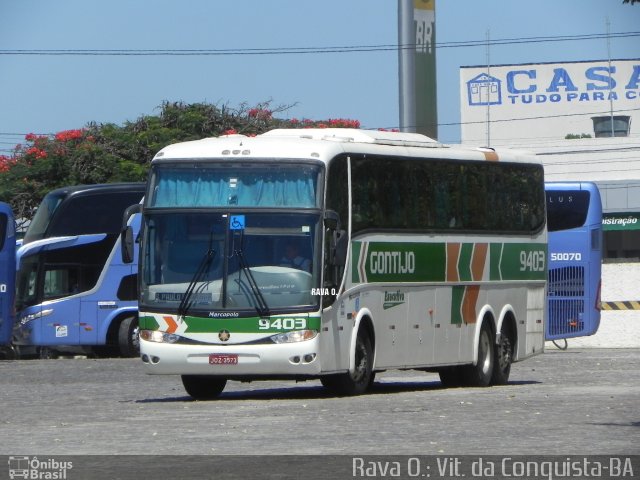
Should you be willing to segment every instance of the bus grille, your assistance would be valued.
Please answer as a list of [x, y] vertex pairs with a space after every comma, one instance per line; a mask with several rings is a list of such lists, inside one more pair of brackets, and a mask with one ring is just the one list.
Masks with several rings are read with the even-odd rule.
[[584, 266], [568, 266], [549, 270], [548, 275], [548, 315], [547, 338], [561, 337], [569, 334], [574, 335], [585, 331], [584, 315], [585, 311], [585, 288], [584, 284], [585, 270]]

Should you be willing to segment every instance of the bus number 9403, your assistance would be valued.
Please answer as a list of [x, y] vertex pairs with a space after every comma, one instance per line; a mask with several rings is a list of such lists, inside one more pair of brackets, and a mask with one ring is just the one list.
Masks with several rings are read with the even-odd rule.
[[271, 329], [280, 330], [285, 330], [306, 329], [306, 318], [300, 317], [295, 318], [286, 318], [266, 319], [262, 318], [258, 320], [258, 326], [260, 330], [267, 330]]
[[520, 271], [528, 271], [537, 272], [545, 270], [545, 252], [537, 250], [531, 251], [520, 251]]

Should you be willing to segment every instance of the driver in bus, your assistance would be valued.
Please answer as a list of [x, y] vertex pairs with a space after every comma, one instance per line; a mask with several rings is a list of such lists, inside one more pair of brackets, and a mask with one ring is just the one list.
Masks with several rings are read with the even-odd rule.
[[311, 268], [311, 264], [310, 260], [303, 257], [299, 254], [299, 249], [296, 243], [287, 243], [284, 256], [280, 259], [280, 266], [284, 266], [308, 272], [310, 272]]

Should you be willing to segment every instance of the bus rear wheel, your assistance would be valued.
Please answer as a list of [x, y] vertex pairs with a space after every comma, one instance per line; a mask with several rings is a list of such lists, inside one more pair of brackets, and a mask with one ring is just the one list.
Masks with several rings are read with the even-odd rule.
[[495, 362], [491, 383], [495, 385], [504, 385], [508, 383], [513, 356], [513, 344], [510, 335], [507, 333], [500, 336], [500, 340], [495, 349]]
[[367, 332], [361, 329], [358, 333], [356, 340], [355, 357], [355, 368], [353, 373], [349, 372], [341, 374], [322, 377], [321, 382], [325, 387], [340, 395], [346, 395], [350, 396], [363, 394], [369, 387], [372, 383], [374, 378], [373, 365], [373, 350], [370, 338]]
[[196, 400], [212, 400], [216, 398], [221, 394], [225, 387], [228, 379], [222, 377], [206, 375], [182, 375], [181, 377], [183, 385], [187, 393]]
[[495, 360], [494, 353], [494, 336], [492, 330], [485, 321], [481, 328], [478, 343], [478, 359], [476, 364], [467, 366], [463, 369], [465, 384], [474, 387], [485, 387], [490, 385], [494, 369], [494, 364]]

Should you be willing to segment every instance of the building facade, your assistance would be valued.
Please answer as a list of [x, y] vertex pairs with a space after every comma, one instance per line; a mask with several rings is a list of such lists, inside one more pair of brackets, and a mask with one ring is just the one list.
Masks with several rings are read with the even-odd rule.
[[463, 143], [492, 146], [505, 146], [527, 150], [539, 156], [545, 167], [545, 176], [548, 181], [594, 181], [598, 186], [602, 196], [604, 216], [603, 262], [608, 263], [634, 263], [640, 275], [640, 59], [614, 60], [464, 67], [460, 68], [461, 138]]

